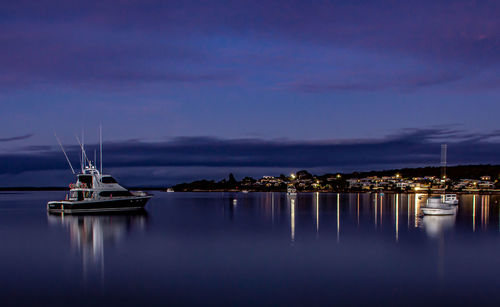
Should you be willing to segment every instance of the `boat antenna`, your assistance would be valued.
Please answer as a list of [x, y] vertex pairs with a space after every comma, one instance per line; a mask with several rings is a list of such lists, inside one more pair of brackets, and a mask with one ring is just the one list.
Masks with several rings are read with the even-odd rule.
[[101, 122], [99, 126], [100, 138], [100, 173], [102, 176], [102, 124]]
[[82, 127], [82, 133], [81, 131], [82, 139], [81, 143], [82, 153], [82, 159], [83, 163], [82, 168], [82, 174], [85, 167], [85, 161], [84, 154], [85, 156], [84, 149], [84, 130]]
[[55, 136], [62, 151], [70, 167], [73, 174], [75, 174], [75, 172], [69, 159], [61, 142], [56, 133], [54, 133]]

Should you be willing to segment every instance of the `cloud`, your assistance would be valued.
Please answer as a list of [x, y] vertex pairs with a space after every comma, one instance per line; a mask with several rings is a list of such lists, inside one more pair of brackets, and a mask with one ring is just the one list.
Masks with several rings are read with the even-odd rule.
[[[231, 61], [221, 54], [233, 54], [239, 50], [234, 43], [237, 39], [248, 40], [247, 44], [276, 45], [288, 46], [284, 41], [292, 43], [289, 48], [321, 46], [334, 52], [339, 49], [381, 54], [391, 57], [410, 57], [445, 71], [451, 66], [460, 66], [459, 74], [417, 75], [412, 67], [400, 80], [385, 77], [345, 81], [341, 78], [333, 80], [328, 74], [316, 80], [297, 80], [294, 89], [309, 92], [360, 90], [410, 90], [453, 82], [475, 74], [482, 69], [493, 69], [493, 77], [472, 83], [472, 88], [479, 89], [498, 88], [497, 70], [500, 63], [500, 5], [494, 0], [474, 1], [463, 0], [443, 1], [416, 0], [404, 1], [329, 1], [281, 0], [274, 1], [244, 0], [237, 1], [217, 0], [208, 2], [195, 0], [178, 2], [154, 0], [146, 1], [46, 1], [12, 1], [0, 4], [0, 16], [2, 23], [0, 30], [0, 64], [3, 68], [0, 83], [5, 88], [55, 82], [74, 85], [111, 83], [115, 85], [127, 86], [149, 83], [196, 83], [220, 81], [227, 84], [236, 76], [249, 74], [252, 65], [238, 67], [240, 71], [231, 70]], [[285, 61], [292, 71], [299, 69], [292, 61]], [[260, 75], [270, 71], [263, 63]], [[285, 51], [279, 58], [286, 58], [290, 51]], [[218, 66], [227, 68], [223, 71], [217, 70]], [[273, 80], [279, 83], [285, 80]]]
[[22, 140], [30, 138], [35, 134], [32, 133], [30, 134], [29, 134], [18, 136], [4, 138], [0, 138], [0, 142], [8, 142]]
[[325, 81], [305, 81], [295, 82], [290, 85], [290, 88], [297, 91], [308, 93], [317, 93], [337, 91], [368, 91], [391, 90], [406, 92], [416, 90], [421, 88], [451, 83], [461, 80], [465, 77], [461, 74], [449, 72], [443, 72], [436, 74], [431, 72], [427, 74], [409, 73], [396, 75], [390, 74], [383, 74], [368, 76], [357, 77], [351, 81], [347, 80]]
[[[497, 153], [500, 149], [500, 130], [478, 135], [472, 135], [456, 129], [439, 127], [430, 129], [406, 129], [396, 134], [377, 139], [326, 140], [315, 141], [246, 139], [222, 139], [207, 137], [184, 137], [162, 142], [147, 143], [135, 140], [130, 141], [105, 143], [105, 168], [131, 169], [136, 168], [188, 167], [234, 168], [289, 168], [330, 169], [334, 168], [340, 170], [351, 169], [364, 170], [408, 166], [438, 165], [440, 160], [440, 143], [447, 142], [449, 151], [448, 158], [449, 164], [480, 163], [500, 163]], [[0, 159], [5, 162], [0, 167], [0, 174], [36, 171], [61, 170], [67, 168], [63, 154], [52, 149], [43, 151], [43, 147], [37, 147], [33, 153], [11, 154], [1, 154]], [[67, 147], [69, 157], [76, 162], [79, 155], [77, 146]], [[97, 144], [86, 147], [91, 151]]]
[[[88, 85], [100, 87], [132, 87], [154, 83], [168, 84], [183, 83], [230, 82], [236, 78], [235, 73], [229, 69], [211, 69], [202, 66], [206, 59], [206, 54], [191, 47], [168, 42], [163, 38], [143, 36], [131, 33], [119, 33], [96, 29], [90, 25], [85, 26], [72, 24], [64, 25], [48, 25], [28, 22], [11, 24], [7, 23], [0, 30], [0, 45], [5, 46], [0, 51], [0, 65], [3, 69], [0, 75], [0, 88], [13, 89], [39, 84], [61, 84], [79, 87]], [[195, 65], [199, 68], [195, 70], [189, 69], [189, 65]]]

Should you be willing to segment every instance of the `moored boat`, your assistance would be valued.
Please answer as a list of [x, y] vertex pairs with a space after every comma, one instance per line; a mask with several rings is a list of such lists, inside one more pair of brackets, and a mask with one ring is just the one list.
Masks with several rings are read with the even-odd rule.
[[60, 145], [73, 173], [77, 176], [77, 181], [69, 185], [69, 193], [64, 200], [50, 201], [47, 204], [47, 209], [49, 213], [66, 213], [71, 214], [76, 213], [126, 211], [139, 210], [143, 209], [152, 195], [139, 191], [134, 192], [122, 187], [111, 175], [102, 175], [102, 144], [101, 147], [101, 170], [98, 170], [92, 162], [88, 159], [83, 146], [80, 144], [82, 152], [82, 162], [81, 173], [76, 174], [61, 144]]
[[440, 196], [436, 196], [438, 197], [431, 197], [427, 199], [427, 204], [426, 206], [421, 208], [422, 211], [424, 215], [452, 215], [456, 214], [457, 208], [458, 207], [454, 206], [444, 203]]
[[297, 191], [295, 187], [293, 185], [289, 185], [287, 188], [287, 195], [292, 196], [293, 196], [297, 195]]

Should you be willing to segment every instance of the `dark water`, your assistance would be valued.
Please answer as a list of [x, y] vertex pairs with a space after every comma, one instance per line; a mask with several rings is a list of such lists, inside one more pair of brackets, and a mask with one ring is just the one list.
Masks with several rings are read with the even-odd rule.
[[63, 197], [63, 192], [0, 193], [0, 293], [2, 305], [239, 305], [387, 305], [482, 304], [497, 305], [500, 301], [500, 212], [497, 198], [483, 195], [463, 196], [456, 217], [419, 217], [419, 206], [424, 203], [413, 195], [327, 194], [302, 194], [294, 198], [278, 193], [157, 193], [143, 214], [69, 216], [48, 215], [45, 210], [46, 201]]

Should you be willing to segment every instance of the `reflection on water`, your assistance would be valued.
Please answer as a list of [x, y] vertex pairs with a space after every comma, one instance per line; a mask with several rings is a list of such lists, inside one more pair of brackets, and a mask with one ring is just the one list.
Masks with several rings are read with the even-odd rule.
[[289, 202], [290, 212], [290, 240], [292, 244], [294, 243], [295, 239], [295, 219], [296, 201], [297, 199], [295, 195], [287, 195], [287, 198]]
[[50, 225], [57, 226], [61, 226], [68, 232], [71, 244], [71, 246], [81, 253], [82, 260], [84, 271], [89, 265], [100, 266], [103, 270], [105, 248], [119, 244], [134, 230], [138, 230], [143, 231], [147, 225], [148, 217], [147, 211], [143, 210], [132, 213], [126, 213], [81, 215], [47, 214], [47, 218]]
[[[316, 238], [319, 238], [320, 228], [324, 227], [330, 229], [333, 223], [335, 230], [336, 241], [340, 242], [341, 233], [352, 232], [351, 226], [355, 225], [360, 231], [370, 226], [377, 232], [393, 231], [393, 240], [398, 243], [406, 233], [420, 229], [425, 229], [425, 234], [432, 238], [443, 232], [444, 229], [453, 228], [456, 217], [423, 217], [420, 208], [426, 205], [428, 194], [403, 194], [359, 193], [346, 194], [334, 193], [315, 193], [300, 193], [296, 196], [291, 196], [279, 193], [261, 193], [262, 203], [245, 195], [246, 200], [238, 208], [231, 206], [231, 216], [239, 211], [243, 214], [250, 208], [256, 209], [264, 208], [261, 214], [269, 217], [273, 225], [285, 214], [289, 227], [289, 238], [292, 243], [296, 242], [300, 232], [307, 228], [308, 221], [302, 221], [302, 216], [306, 214], [311, 215]], [[472, 232], [477, 230], [477, 225], [480, 221], [481, 231], [487, 231], [490, 220], [491, 207], [493, 202], [490, 195], [463, 195], [459, 197], [460, 201], [457, 213], [461, 224], [471, 224]], [[286, 204], [286, 211], [282, 210], [282, 204]], [[494, 224], [500, 223], [500, 212], [499, 218]]]
[[[56, 194], [38, 192], [27, 195], [9, 195], [0, 201], [0, 240], [2, 244], [0, 275], [0, 297], [16, 302], [21, 299], [25, 305], [49, 305], [60, 300], [61, 294], [69, 301], [89, 305], [116, 305], [123, 302], [133, 305], [206, 305], [208, 301], [214, 305], [353, 305], [423, 305], [429, 302], [472, 304], [500, 302], [497, 284], [500, 253], [500, 223], [499, 196], [479, 195], [461, 195], [456, 216], [422, 216], [420, 208], [425, 205], [428, 196], [423, 194], [337, 193], [303, 193], [290, 197], [283, 193], [158, 193], [148, 206], [148, 213], [109, 215], [47, 215], [43, 205]], [[20, 297], [18, 293], [37, 293], [44, 295]]]
[[424, 216], [422, 219], [424, 228], [428, 236], [432, 238], [439, 238], [443, 235], [446, 230], [452, 229], [455, 223], [456, 217], [455, 215], [449, 215], [447, 216]]

